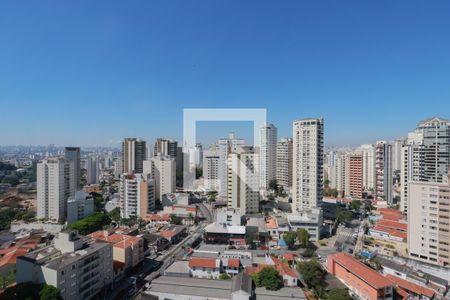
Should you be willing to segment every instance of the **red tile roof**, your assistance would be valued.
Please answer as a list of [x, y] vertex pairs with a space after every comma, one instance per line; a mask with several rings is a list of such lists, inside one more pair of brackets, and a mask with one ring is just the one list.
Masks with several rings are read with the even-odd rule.
[[294, 261], [296, 256], [299, 256], [295, 253], [284, 253], [279, 256], [279, 258], [282, 258], [289, 262]]
[[373, 230], [387, 233], [393, 236], [401, 238], [405, 240], [407, 239], [407, 232], [398, 231], [396, 230], [385, 227], [375, 226], [375, 227], [371, 229]]
[[434, 291], [411, 282], [396, 276], [389, 274], [385, 277], [396, 285], [405, 290], [413, 293], [419, 295], [423, 295], [429, 297], [427, 298], [432, 298], [434, 295]]
[[230, 267], [239, 268], [240, 264], [240, 260], [236, 258], [229, 258], [228, 261], [228, 266]]
[[30, 248], [24, 247], [13, 247], [14, 249], [8, 248], [12, 250], [11, 251], [5, 254], [0, 260], [0, 267], [1, 267], [8, 264], [16, 264], [16, 261], [17, 257], [22, 256], [29, 252], [30, 250]]
[[159, 235], [166, 238], [170, 238], [176, 235], [176, 232], [170, 231], [162, 231], [158, 234], [161, 234]]
[[346, 253], [341, 252], [334, 254], [328, 256], [328, 259], [331, 259], [343, 267], [368, 284], [376, 289], [380, 289], [391, 285], [391, 281], [386, 278], [374, 270], [367, 266], [362, 263], [353, 257]]
[[380, 219], [382, 220], [377, 221], [376, 225], [379, 226], [387, 227], [388, 228], [406, 232], [407, 230], [407, 225], [408, 224], [395, 221], [390, 220], [386, 220]]
[[170, 215], [168, 214], [161, 214], [163, 215], [157, 214], [147, 214], [144, 219], [147, 221], [159, 222], [163, 221], [168, 222], [170, 221]]
[[297, 278], [297, 276], [296, 272], [291, 269], [287, 263], [281, 262], [278, 258], [274, 257], [271, 257], [271, 258], [275, 265], [275, 268], [280, 272], [278, 273], [282, 276], [286, 275]]
[[217, 261], [216, 259], [206, 258], [191, 258], [189, 262], [189, 267], [191, 268], [195, 267], [214, 268], [218, 268]]
[[114, 247], [122, 248], [126, 248], [131, 247], [134, 245], [138, 245], [143, 238], [139, 237], [132, 236], [120, 234], [112, 234], [108, 235], [108, 233], [104, 231], [97, 231], [95, 232], [90, 234], [89, 236], [94, 239], [105, 241], [110, 243], [114, 245]]

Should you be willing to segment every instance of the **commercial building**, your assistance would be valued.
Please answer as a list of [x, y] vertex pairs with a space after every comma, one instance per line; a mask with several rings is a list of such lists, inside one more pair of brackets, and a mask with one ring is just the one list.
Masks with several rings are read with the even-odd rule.
[[260, 187], [264, 190], [269, 190], [269, 184], [271, 181], [276, 179], [277, 137], [277, 128], [273, 124], [269, 123], [262, 123], [260, 129], [259, 162], [259, 172], [260, 180], [259, 178]]
[[66, 220], [67, 212], [67, 199], [75, 194], [74, 185], [73, 183], [75, 179], [73, 175], [74, 171], [74, 163], [62, 158], [48, 158], [37, 164], [37, 218], [42, 219], [44, 218], [56, 221]]
[[69, 197], [67, 203], [67, 219], [68, 225], [87, 216], [94, 212], [94, 200], [92, 196], [83, 191], [77, 191], [74, 196]]
[[411, 258], [437, 265], [448, 266], [450, 262], [450, 199], [450, 187], [449, 183], [418, 182], [409, 182], [408, 203], [408, 249]]
[[122, 173], [143, 173], [143, 162], [147, 157], [146, 143], [144, 140], [135, 138], [125, 138], [122, 144]]
[[52, 245], [30, 252], [23, 256], [17, 258], [16, 267], [16, 283], [30, 282], [38, 284], [44, 283], [56, 287], [59, 291], [63, 299], [67, 300], [78, 299], [92, 299], [104, 289], [109, 288], [113, 280], [113, 254], [112, 246], [108, 243], [100, 241], [93, 241], [82, 237], [73, 232], [61, 232]]
[[148, 214], [152, 213], [155, 209], [155, 180], [150, 179], [149, 175], [139, 174], [124, 174], [121, 178], [119, 189], [120, 197], [121, 216], [124, 218], [139, 217], [143, 218]]
[[283, 138], [277, 143], [276, 162], [276, 178], [278, 185], [282, 186], [284, 190], [289, 191], [292, 186], [292, 182], [293, 150], [293, 142], [291, 138]]
[[239, 209], [242, 214], [256, 213], [259, 212], [259, 205], [260, 195], [259, 190], [258, 159], [258, 155], [255, 151], [254, 147], [248, 146], [240, 147], [234, 152], [229, 154], [227, 166], [228, 166], [228, 196], [227, 207], [235, 209]]
[[245, 226], [242, 226], [242, 216], [239, 210], [231, 209], [224, 209], [224, 210], [217, 212], [215, 222], [206, 226], [205, 229], [204, 239], [206, 243], [221, 244], [234, 245], [232, 246], [238, 247], [245, 246], [246, 242], [245, 240], [246, 228]]
[[302, 228], [306, 229], [309, 235], [311, 241], [318, 241], [320, 238], [321, 230], [323, 221], [322, 210], [321, 208], [305, 208], [301, 211], [292, 213], [293, 214], [287, 214], [286, 217], [288, 221], [291, 230], [295, 231], [296, 230]]
[[378, 300], [392, 300], [394, 296], [393, 286], [392, 282], [377, 272], [346, 253], [341, 252], [327, 256], [327, 268], [328, 272], [335, 276], [345, 284], [349, 288], [350, 294], [357, 299]]
[[293, 185], [292, 212], [299, 212], [306, 208], [310, 208], [320, 206], [323, 195], [323, 144], [324, 122], [322, 117], [317, 119], [306, 119], [294, 121], [293, 126]]
[[254, 299], [254, 293], [251, 278], [246, 274], [240, 273], [231, 280], [216, 280], [192, 278], [187, 278], [166, 276], [162, 276], [153, 280], [150, 289], [144, 293], [157, 297], [160, 300], [166, 299], [189, 300], [189, 299], [204, 300], [247, 300]]

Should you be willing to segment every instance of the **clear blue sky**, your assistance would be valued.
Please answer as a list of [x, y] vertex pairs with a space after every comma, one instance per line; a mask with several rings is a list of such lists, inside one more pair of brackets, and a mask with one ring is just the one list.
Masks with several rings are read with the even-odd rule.
[[404, 136], [419, 120], [435, 115], [450, 118], [450, 1], [286, 1], [191, 1], [149, 1], [6, 1], [0, 1], [0, 144], [116, 145], [124, 136], [139, 136], [151, 140], [158, 136], [182, 138], [182, 108], [267, 108], [269, 120], [278, 127], [280, 136], [291, 135], [292, 119], [324, 116], [326, 125], [326, 145], [351, 145]]

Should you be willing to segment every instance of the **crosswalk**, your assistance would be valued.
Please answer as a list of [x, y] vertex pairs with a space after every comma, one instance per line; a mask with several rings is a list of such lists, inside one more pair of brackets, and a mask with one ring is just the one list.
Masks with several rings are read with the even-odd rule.
[[339, 228], [337, 232], [336, 240], [334, 246], [335, 247], [341, 247], [341, 248], [346, 245], [344, 244], [351, 243], [352, 239], [352, 235], [354, 234], [354, 230], [351, 228], [343, 227], [345, 228]]

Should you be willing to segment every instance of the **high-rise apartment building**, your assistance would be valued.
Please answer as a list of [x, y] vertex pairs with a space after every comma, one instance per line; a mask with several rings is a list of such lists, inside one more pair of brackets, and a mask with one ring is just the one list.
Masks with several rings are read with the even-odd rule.
[[375, 182], [376, 180], [374, 199], [378, 201], [385, 201], [389, 204], [393, 204], [393, 181], [392, 158], [392, 145], [385, 141], [377, 141], [375, 147], [376, 151], [375, 162]]
[[277, 183], [282, 186], [284, 190], [289, 191], [292, 186], [292, 177], [293, 155], [293, 142], [291, 138], [283, 138], [277, 143], [276, 164], [276, 175]]
[[420, 181], [422, 176], [421, 175], [421, 167], [423, 160], [423, 153], [422, 149], [423, 145], [423, 138], [422, 133], [418, 132], [409, 133], [404, 145], [402, 147], [401, 167], [400, 172], [400, 209], [406, 216], [408, 213], [408, 197], [409, 181]]
[[72, 176], [75, 178], [71, 181], [74, 186], [72, 188], [73, 190], [77, 190], [81, 188], [81, 174], [80, 153], [80, 148], [78, 147], [65, 147], [65, 153], [64, 151], [65, 159], [73, 163], [73, 172]]
[[421, 181], [434, 182], [443, 182], [447, 179], [448, 169], [450, 165], [450, 121], [440, 118], [435, 117], [419, 122], [415, 131], [422, 133], [423, 139], [423, 160], [422, 167], [423, 171]]
[[99, 158], [95, 156], [89, 156], [86, 161], [87, 179], [87, 184], [98, 184], [99, 182], [100, 169], [99, 168]]
[[125, 138], [122, 144], [122, 173], [143, 173], [143, 161], [147, 158], [146, 149], [146, 143], [143, 139], [129, 138]]
[[292, 212], [299, 212], [306, 208], [313, 208], [321, 205], [323, 194], [323, 160], [324, 156], [323, 145], [324, 123], [323, 118], [306, 119], [298, 120], [293, 122], [293, 187]]
[[155, 181], [155, 193], [156, 199], [160, 200], [163, 195], [170, 193], [174, 193], [176, 189], [176, 166], [175, 159], [171, 157], [167, 156], [158, 156], [153, 157], [150, 161], [144, 161], [144, 174], [151, 174], [151, 176]]
[[362, 154], [363, 174], [363, 186], [364, 190], [370, 191], [374, 191], [375, 187], [375, 147], [371, 144], [362, 144], [358, 150]]
[[348, 167], [349, 173], [348, 171], [349, 193], [345, 196], [349, 196], [355, 199], [362, 199], [363, 185], [363, 159], [362, 155], [356, 154], [348, 154]]
[[236, 138], [234, 133], [230, 133], [228, 138], [220, 139], [217, 144], [217, 149], [219, 156], [218, 177], [219, 175], [219, 186], [218, 195], [220, 199], [227, 199], [228, 195], [227, 185], [228, 175], [228, 169], [227, 165], [228, 161], [228, 155], [233, 152], [234, 152], [240, 147], [245, 145], [245, 140]]
[[259, 162], [260, 187], [264, 190], [269, 190], [269, 184], [271, 181], [276, 179], [276, 171], [277, 137], [277, 128], [273, 124], [269, 123], [263, 123], [260, 128]]
[[259, 212], [259, 202], [260, 196], [259, 192], [258, 155], [255, 151], [255, 147], [243, 146], [228, 154], [228, 161], [227, 165], [228, 169], [228, 207], [230, 208], [239, 209], [241, 214], [255, 213]]
[[203, 164], [203, 168], [204, 188], [209, 191], [218, 191], [219, 187], [219, 162], [220, 158], [217, 150], [216, 145], [213, 145], [210, 150], [204, 151]]
[[409, 186], [407, 183], [412, 181], [431, 182], [443, 183], [447, 178], [448, 168], [450, 165], [450, 121], [441, 118], [435, 117], [419, 122], [414, 132], [408, 134], [408, 138], [402, 149], [402, 166], [400, 175], [401, 181], [401, 209], [408, 215], [408, 202], [407, 198], [409, 194], [408, 190]]
[[41, 219], [44, 218], [58, 221], [65, 220], [67, 213], [67, 199], [75, 194], [74, 184], [75, 176], [73, 176], [74, 170], [74, 163], [63, 158], [48, 158], [37, 164], [37, 218]]
[[450, 187], [449, 183], [421, 182], [413, 182], [409, 182], [408, 207], [408, 250], [411, 258], [442, 266], [449, 266], [450, 262], [450, 211]]
[[333, 167], [330, 170], [330, 187], [337, 190], [338, 197], [345, 197], [345, 191], [347, 186], [348, 178], [348, 172], [347, 170], [348, 166], [347, 161], [347, 157], [346, 153], [337, 152], [333, 157], [334, 157]]
[[170, 139], [158, 138], [155, 143], [154, 147], [154, 151], [153, 155], [156, 156], [163, 156], [161, 157], [169, 156], [176, 159], [177, 155], [178, 144], [177, 141]]
[[398, 139], [391, 142], [390, 143], [392, 147], [392, 166], [393, 172], [402, 170], [401, 169], [401, 154], [403, 142], [403, 141]]
[[119, 193], [120, 193], [120, 199], [121, 217], [124, 218], [139, 217], [143, 218], [148, 214], [152, 213], [155, 209], [155, 181], [151, 179], [149, 175], [141, 174], [125, 174], [121, 178]]

